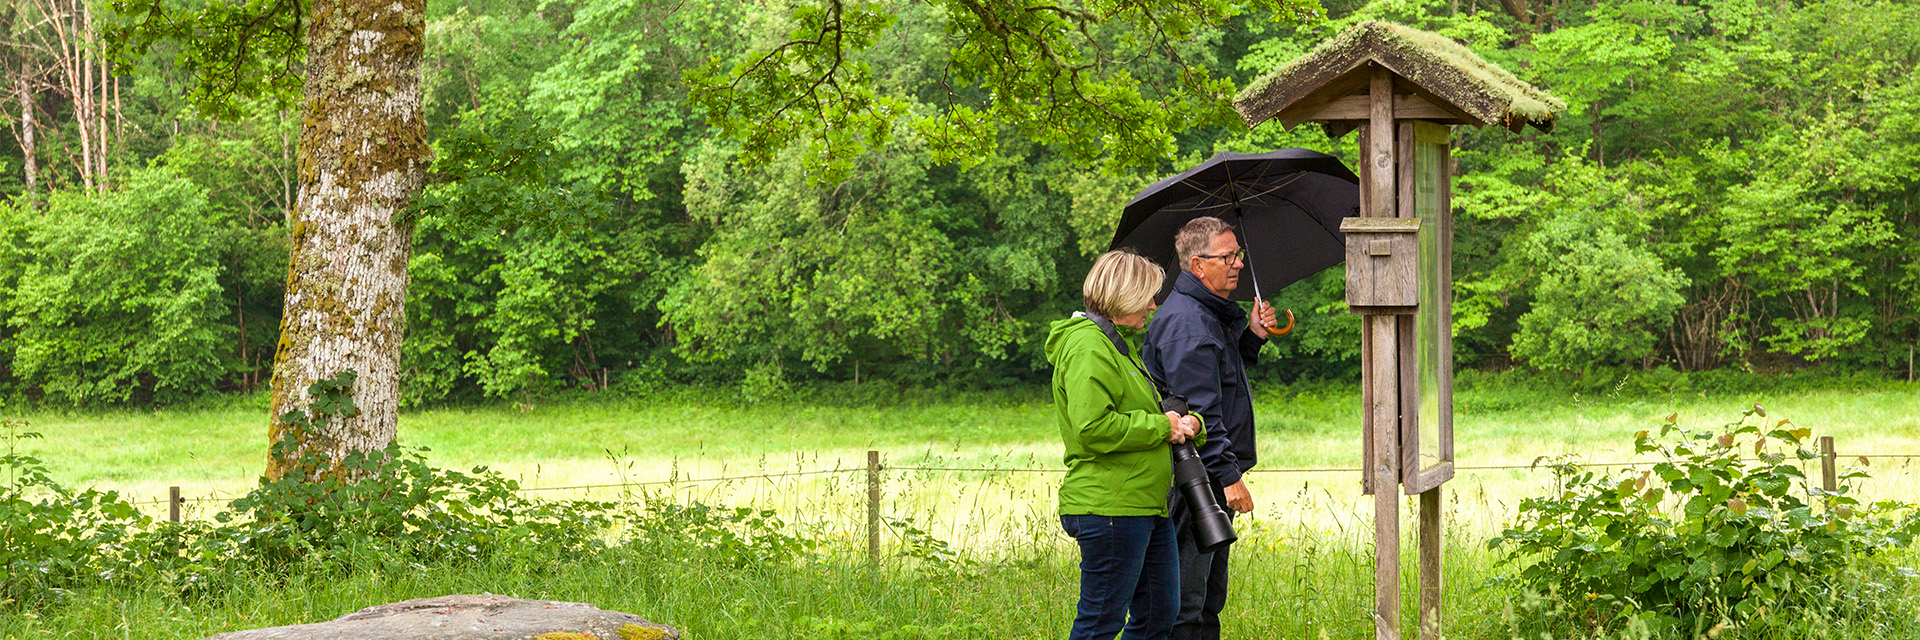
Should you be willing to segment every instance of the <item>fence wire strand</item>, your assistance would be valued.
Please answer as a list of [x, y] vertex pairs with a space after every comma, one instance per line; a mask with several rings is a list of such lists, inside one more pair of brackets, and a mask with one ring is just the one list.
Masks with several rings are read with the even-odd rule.
[[[677, 478], [669, 480], [519, 488], [514, 492], [521, 493], [696, 484], [840, 474], [867, 473], [868, 469], [860, 467], [837, 467], [837, 468], [763, 474], [701, 478]], [[974, 472], [997, 473], [1065, 473], [1065, 468], [986, 467], [934, 467], [881, 465], [877, 470], [881, 472]], [[1245, 473], [1266, 474], [1354, 473], [1364, 470], [1356, 467], [1311, 467], [1306, 468], [1250, 469]], [[1456, 471], [1529, 470], [1550, 469], [1556, 465], [1547, 461], [1528, 464], [1455, 466]], [[1835, 456], [1841, 459], [1920, 459], [1920, 454], [1862, 454]], [[1575, 463], [1582, 467], [1631, 467], [1658, 464], [1658, 460], [1631, 462]], [[231, 500], [223, 496], [183, 497], [178, 500], [184, 505]], [[169, 504], [167, 498], [126, 503], [135, 506]], [[1742, 461], [1757, 461], [1761, 458], [1743, 458]]]

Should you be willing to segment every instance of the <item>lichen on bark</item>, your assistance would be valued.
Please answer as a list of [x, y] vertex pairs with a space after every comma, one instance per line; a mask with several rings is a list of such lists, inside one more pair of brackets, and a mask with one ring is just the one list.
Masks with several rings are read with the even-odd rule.
[[[360, 414], [328, 423], [323, 454], [336, 463], [351, 451], [380, 451], [394, 440], [398, 408], [398, 362], [405, 321], [406, 264], [410, 255], [411, 231], [404, 214], [423, 185], [430, 156], [422, 118], [420, 83], [425, 0], [315, 0], [309, 13], [297, 205], [288, 222], [292, 240], [282, 334], [274, 368], [270, 443], [280, 439], [285, 428], [278, 416], [309, 405], [306, 389], [315, 381], [349, 369], [360, 373], [353, 394]], [[271, 460], [266, 475], [275, 479], [290, 469], [287, 461]]]

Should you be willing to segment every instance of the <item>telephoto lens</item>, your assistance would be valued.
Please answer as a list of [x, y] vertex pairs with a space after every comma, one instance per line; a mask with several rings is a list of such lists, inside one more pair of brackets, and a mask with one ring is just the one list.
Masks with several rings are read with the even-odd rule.
[[[1200, 553], [1211, 553], [1226, 547], [1237, 540], [1231, 521], [1216, 499], [1205, 468], [1193, 444], [1189, 441], [1171, 445], [1175, 489], [1180, 492], [1192, 514], [1193, 537]], [[1162, 411], [1185, 415], [1190, 410], [1183, 397], [1169, 394], [1161, 399]]]
[[1201, 553], [1211, 553], [1226, 547], [1237, 540], [1230, 519], [1217, 502], [1205, 469], [1194, 447], [1190, 442], [1171, 445], [1176, 488], [1185, 499], [1187, 508], [1192, 510], [1193, 537]]

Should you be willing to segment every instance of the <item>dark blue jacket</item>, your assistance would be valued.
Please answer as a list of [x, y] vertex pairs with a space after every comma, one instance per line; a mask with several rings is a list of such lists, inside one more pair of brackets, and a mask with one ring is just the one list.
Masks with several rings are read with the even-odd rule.
[[1197, 450], [1217, 489], [1239, 482], [1242, 474], [1256, 464], [1254, 414], [1246, 370], [1267, 340], [1257, 337], [1248, 326], [1248, 315], [1238, 304], [1212, 293], [1193, 274], [1182, 271], [1166, 301], [1159, 308], [1147, 330], [1143, 358], [1148, 371], [1174, 394], [1185, 396], [1192, 410], [1204, 417], [1206, 442]]

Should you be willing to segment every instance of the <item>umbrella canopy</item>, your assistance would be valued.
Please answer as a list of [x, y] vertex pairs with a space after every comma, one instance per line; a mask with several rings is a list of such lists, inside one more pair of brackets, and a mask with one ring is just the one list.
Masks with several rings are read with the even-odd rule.
[[1256, 154], [1221, 152], [1190, 170], [1154, 183], [1135, 197], [1125, 208], [1110, 248], [1129, 248], [1170, 269], [1160, 295], [1164, 298], [1180, 268], [1173, 240], [1179, 229], [1194, 218], [1211, 215], [1236, 226], [1248, 255], [1240, 280], [1253, 285], [1238, 287], [1230, 297], [1234, 300], [1252, 301], [1262, 287], [1273, 291], [1344, 261], [1344, 240], [1339, 228], [1341, 219], [1358, 215], [1359, 191], [1355, 174], [1333, 156], [1305, 149], [1291, 148]]

